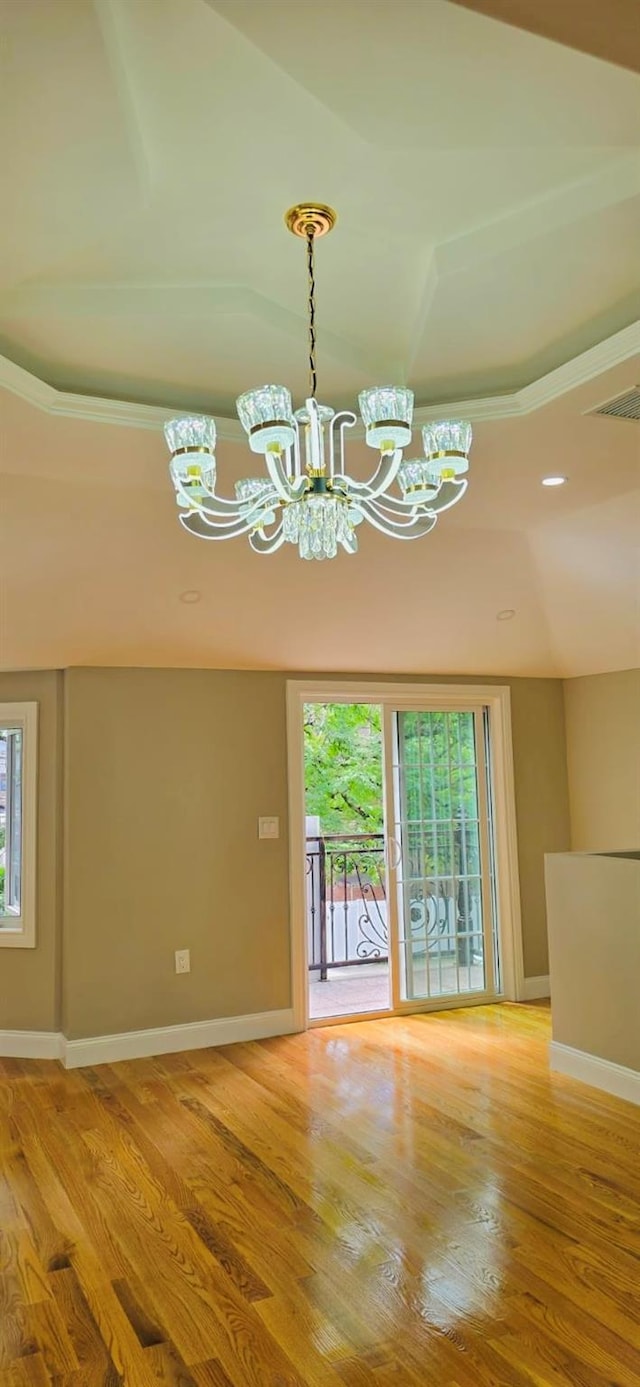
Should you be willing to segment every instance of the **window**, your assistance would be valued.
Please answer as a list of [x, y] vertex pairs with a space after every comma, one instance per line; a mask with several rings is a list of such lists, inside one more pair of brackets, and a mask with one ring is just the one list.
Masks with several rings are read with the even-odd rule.
[[37, 742], [37, 705], [33, 703], [0, 704], [0, 946], [31, 947], [35, 946], [36, 778]]

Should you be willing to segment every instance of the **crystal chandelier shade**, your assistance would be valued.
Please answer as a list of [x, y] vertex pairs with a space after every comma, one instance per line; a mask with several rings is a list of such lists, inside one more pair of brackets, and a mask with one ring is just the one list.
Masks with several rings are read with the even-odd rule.
[[440, 490], [441, 478], [438, 469], [424, 459], [402, 461], [398, 473], [398, 484], [405, 499], [410, 499], [416, 504], [435, 498]]
[[315, 240], [333, 228], [336, 214], [328, 207], [307, 204], [291, 209], [286, 218], [290, 231], [306, 240], [309, 289], [309, 390], [303, 407], [294, 411], [290, 391], [281, 385], [265, 385], [240, 395], [236, 408], [252, 453], [263, 455], [266, 475], [237, 480], [233, 500], [216, 492], [215, 421], [204, 415], [169, 420], [163, 431], [171, 454], [170, 471], [183, 527], [199, 537], [217, 539], [247, 534], [252, 548], [259, 553], [273, 553], [285, 543], [296, 545], [301, 559], [335, 558], [341, 548], [352, 555], [359, 548], [355, 528], [365, 520], [387, 536], [410, 539], [430, 532], [440, 511], [452, 507], [465, 493], [472, 426], [463, 420], [428, 423], [422, 430], [424, 457], [403, 461], [402, 452], [412, 438], [414, 397], [411, 390], [390, 385], [363, 390], [357, 399], [367, 444], [379, 453], [378, 466], [366, 483], [356, 480], [346, 469], [345, 432], [358, 424], [356, 414], [318, 403], [315, 349]]
[[215, 422], [212, 418], [205, 416], [193, 416], [170, 420], [164, 427], [165, 437], [169, 448], [174, 456], [199, 451], [207, 452], [213, 455], [216, 441], [216, 427]]
[[422, 430], [423, 444], [426, 459], [436, 465], [441, 474], [451, 473], [459, 476], [468, 470], [468, 459], [472, 438], [472, 427], [467, 421], [443, 421], [425, 425]]
[[236, 403], [239, 419], [248, 436], [251, 450], [260, 454], [268, 451], [285, 452], [292, 446], [295, 434], [295, 425], [292, 415], [291, 393], [284, 387], [269, 385], [247, 392], [239, 397]]
[[396, 448], [404, 447], [411, 440], [414, 397], [410, 390], [390, 387], [368, 389], [360, 393], [358, 399], [361, 417], [366, 429], [366, 441], [370, 447], [379, 448], [381, 452], [392, 451]]

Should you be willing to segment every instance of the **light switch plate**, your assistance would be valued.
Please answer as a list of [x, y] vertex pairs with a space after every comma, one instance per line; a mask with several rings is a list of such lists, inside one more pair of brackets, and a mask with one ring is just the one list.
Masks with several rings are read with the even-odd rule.
[[260, 839], [275, 839], [279, 838], [280, 828], [279, 817], [275, 816], [266, 816], [258, 818], [258, 833]]

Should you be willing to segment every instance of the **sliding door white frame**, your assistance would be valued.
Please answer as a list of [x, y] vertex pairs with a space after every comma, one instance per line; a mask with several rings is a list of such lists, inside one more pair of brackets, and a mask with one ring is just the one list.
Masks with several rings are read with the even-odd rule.
[[409, 988], [406, 976], [402, 985], [401, 974], [406, 974], [407, 964], [406, 944], [408, 921], [403, 918], [406, 907], [401, 881], [404, 871], [402, 839], [404, 814], [401, 803], [400, 778], [399, 719], [406, 710], [388, 706], [383, 709], [386, 852], [387, 906], [390, 975], [393, 1011], [398, 1014], [428, 1009], [440, 1010], [445, 1006], [475, 1005], [502, 999], [503, 995], [496, 983], [494, 930], [499, 932], [499, 922], [494, 916], [491, 884], [492, 854], [484, 720], [484, 704], [465, 708], [472, 717], [475, 747], [475, 779], [478, 804], [478, 825], [483, 933], [484, 984], [482, 989], [420, 996], [413, 992], [405, 999], [402, 993]]
[[[431, 707], [446, 711], [461, 711], [486, 707], [489, 713], [491, 770], [494, 805], [494, 833], [496, 888], [502, 983], [500, 997], [505, 1000], [522, 1000], [524, 993], [524, 979], [513, 764], [510, 698], [509, 686], [332, 681], [288, 681], [287, 685], [287, 723], [289, 799], [290, 910], [292, 1001], [295, 1029], [304, 1030], [309, 1025], [305, 860], [306, 838], [303, 733], [305, 703], [371, 703], [382, 707], [388, 722], [388, 711], [416, 711]], [[442, 1001], [398, 1005], [398, 980], [392, 977], [394, 1009], [414, 1012], [462, 1005], [459, 996], [452, 1002]], [[385, 780], [388, 786], [389, 737], [385, 741]], [[390, 948], [390, 966], [393, 972], [392, 954], [396, 951]]]

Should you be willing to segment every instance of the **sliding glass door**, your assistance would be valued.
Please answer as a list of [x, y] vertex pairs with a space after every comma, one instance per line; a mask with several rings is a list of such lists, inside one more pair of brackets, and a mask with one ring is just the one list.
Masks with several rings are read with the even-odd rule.
[[450, 1002], [481, 996], [494, 997], [499, 990], [488, 736], [489, 720], [483, 707], [455, 710], [433, 707], [421, 709], [387, 709], [385, 725], [386, 750], [390, 929], [394, 944], [394, 1005]]
[[509, 691], [505, 686], [323, 682], [290, 684], [287, 692], [290, 764], [292, 942], [295, 1022], [297, 1026], [331, 1023], [339, 1018], [432, 1010], [524, 995]]

